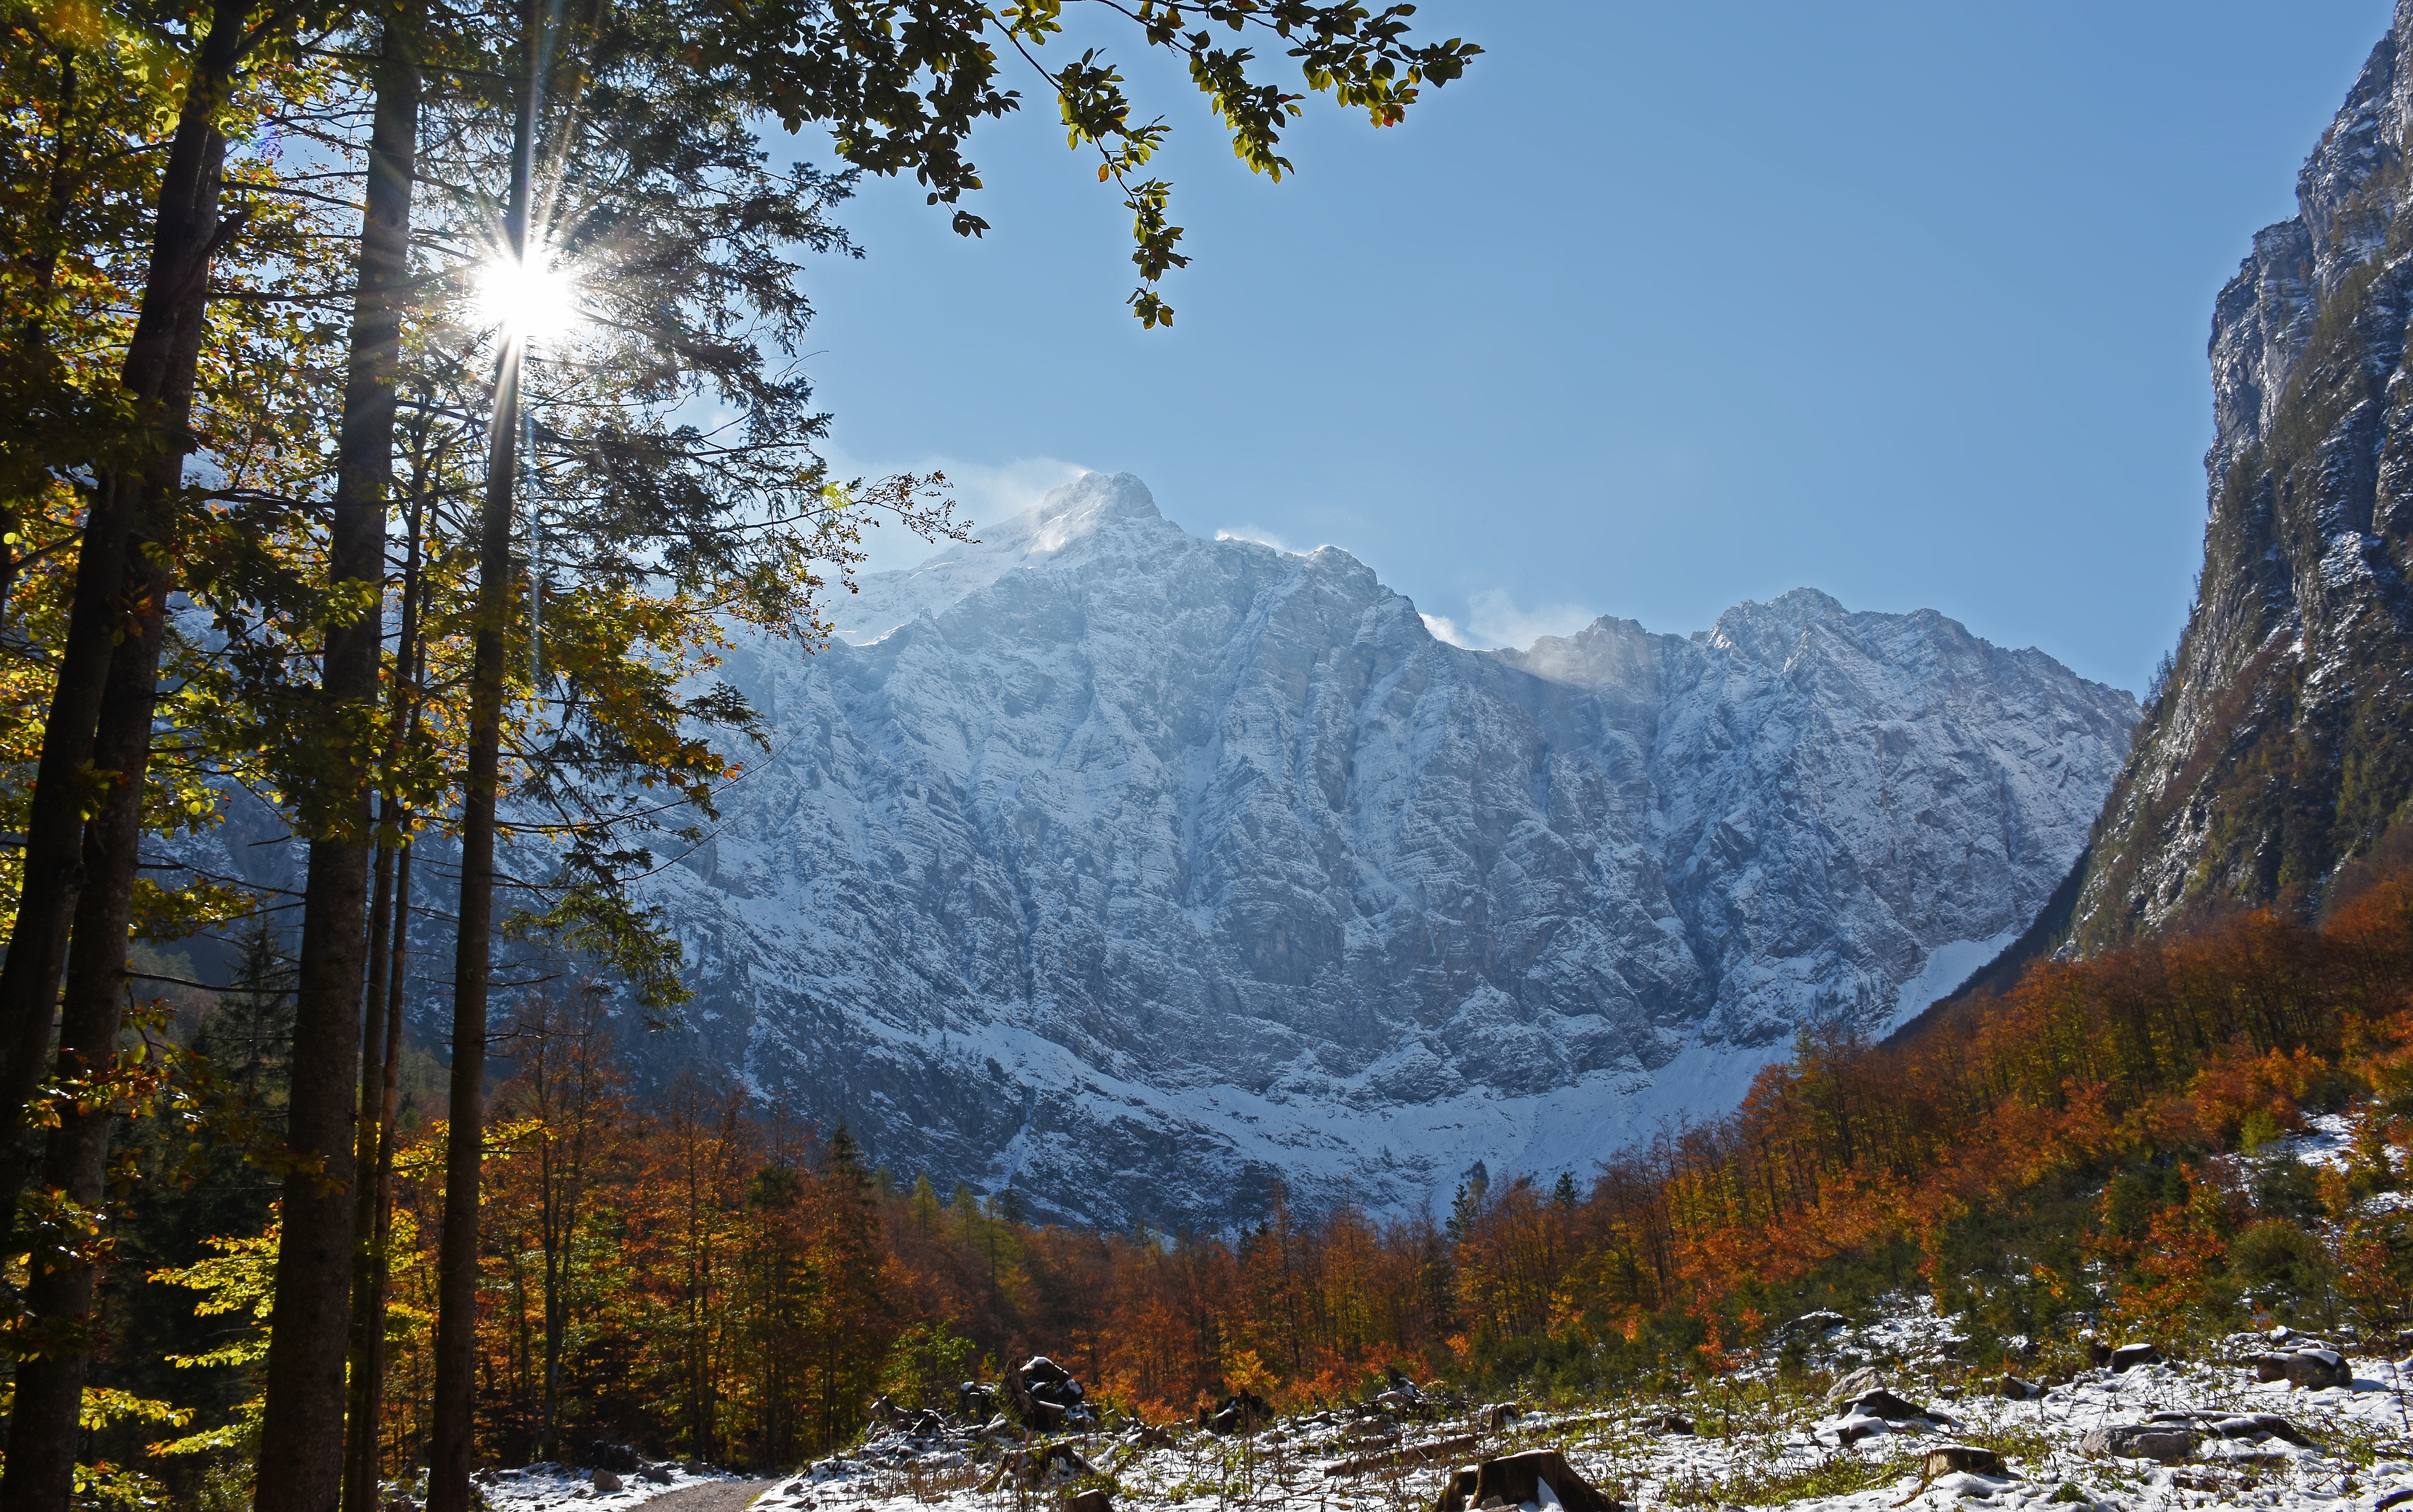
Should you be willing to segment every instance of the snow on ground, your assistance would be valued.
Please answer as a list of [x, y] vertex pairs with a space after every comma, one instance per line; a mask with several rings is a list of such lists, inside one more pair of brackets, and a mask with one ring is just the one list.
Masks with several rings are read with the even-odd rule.
[[540, 1463], [529, 1467], [481, 1472], [478, 1481], [487, 1512], [550, 1512], [575, 1507], [581, 1512], [624, 1512], [673, 1491], [703, 1486], [735, 1483], [743, 1479], [724, 1472], [667, 1463], [654, 1466], [659, 1480], [633, 1472], [614, 1476], [621, 1485], [617, 1490], [600, 1490], [594, 1472], [551, 1463]]
[[[1602, 1492], [1637, 1509], [1782, 1506], [1811, 1512], [2089, 1507], [2114, 1512], [2237, 1505], [2289, 1512], [2366, 1512], [2401, 1491], [2413, 1503], [2413, 1360], [2353, 1359], [2351, 1386], [2310, 1389], [2258, 1381], [2249, 1360], [2272, 1342], [2250, 1333], [2228, 1341], [2219, 1358], [2087, 1371], [2033, 1400], [2003, 1400], [1948, 1360], [1956, 1335], [1926, 1297], [1889, 1298], [1875, 1322], [1855, 1327], [1830, 1315], [1805, 1320], [1807, 1353], [1821, 1379], [1864, 1362], [1928, 1418], [1888, 1422], [1810, 1390], [1781, 1386], [1764, 1360], [1722, 1382], [1669, 1398], [1622, 1397], [1587, 1407], [1512, 1412], [1436, 1394], [1403, 1421], [1364, 1406], [1288, 1417], [1251, 1438], [1153, 1428], [1029, 1441], [1003, 1422], [889, 1432], [771, 1485], [750, 1512], [1051, 1512], [1081, 1488], [1104, 1486], [1118, 1512], [1233, 1512], [1281, 1508], [1334, 1512], [1426, 1512], [1454, 1467], [1529, 1448], [1556, 1448]], [[597, 1497], [559, 1474], [505, 1473], [487, 1491], [496, 1512], [616, 1512], [668, 1486]], [[2080, 1442], [2092, 1430], [2149, 1423], [2157, 1415], [2187, 1415], [2197, 1446], [2181, 1463], [2090, 1456]], [[1944, 1445], [1976, 1445], [2000, 1455], [2005, 1475], [1926, 1472], [1929, 1452]]]

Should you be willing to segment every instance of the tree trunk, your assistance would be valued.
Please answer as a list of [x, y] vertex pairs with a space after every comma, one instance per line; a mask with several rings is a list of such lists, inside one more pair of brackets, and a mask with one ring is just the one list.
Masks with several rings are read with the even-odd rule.
[[[139, 497], [122, 539], [118, 584], [127, 590], [121, 642], [106, 663], [89, 759], [113, 778], [81, 837], [83, 887], [78, 892], [57, 1067], [63, 1082], [109, 1075], [126, 993], [126, 960], [166, 604], [172, 590], [182, 465], [188, 439], [195, 375], [205, 333], [207, 253], [219, 230], [216, 208], [225, 145], [205, 105], [180, 124], [179, 141], [195, 120], [203, 141], [191, 201], [179, 212], [195, 252], [177, 275], [191, 291], [181, 300], [163, 356], [158, 401], [162, 449], [144, 468]], [[43, 1160], [43, 1187], [67, 1205], [49, 1215], [27, 1299], [42, 1352], [21, 1366], [10, 1417], [7, 1468], [0, 1479], [0, 1508], [9, 1512], [53, 1512], [68, 1504], [91, 1340], [94, 1287], [105, 1249], [96, 1226], [106, 1177], [111, 1100], [93, 1105], [80, 1099], [62, 1106]], [[232, 59], [215, 76], [205, 72], [227, 37], [241, 37], [243, 10], [220, 9], [203, 50], [204, 77], [226, 78]]]
[[[479, 1212], [501, 715], [506, 689], [506, 639], [511, 576], [511, 543], [517, 454], [521, 344], [510, 338], [500, 357], [481, 527], [480, 577], [475, 609], [468, 760], [464, 787], [444, 1221], [438, 1248], [434, 1400], [432, 1403], [428, 1512], [471, 1512], [476, 1375], [476, 1297], [479, 1270]], [[537, 121], [535, 72], [540, 46], [538, 7], [527, 0], [521, 12], [528, 84], [515, 141], [506, 227], [510, 255], [526, 257]]]
[[[370, 994], [363, 1018], [363, 1078], [357, 1163], [373, 1174], [356, 1179], [354, 1275], [343, 1506], [349, 1512], [377, 1512], [380, 1420], [383, 1397], [383, 1346], [394, 1119], [397, 1108], [401, 998], [407, 942], [409, 852], [405, 840], [409, 813], [388, 795], [383, 823], [391, 838], [380, 845], [371, 929]], [[416, 708], [419, 601], [421, 591], [422, 477], [414, 480], [388, 741], [394, 761], [403, 760]]]
[[209, 258], [231, 226], [221, 226], [217, 207], [224, 142], [215, 125], [243, 52], [251, 0], [218, 0], [164, 168], [150, 258], [121, 381], [151, 424], [114, 468], [103, 465], [86, 514], [67, 637], [49, 709], [27, 817], [21, 898], [0, 977], [0, 1235], [8, 1231], [32, 1157], [25, 1136], [27, 1109], [45, 1066], [71, 924], [85, 880], [82, 864], [86, 770], [95, 764], [95, 738], [125, 603], [129, 535], [136, 514], [176, 487], [189, 445], [190, 402], [200, 349]]
[[286, 1178], [254, 1505], [258, 1512], [333, 1512], [343, 1487], [346, 1368], [355, 1254], [354, 1073], [367, 952], [364, 926], [371, 837], [369, 753], [379, 748], [368, 732], [377, 701], [383, 620], [381, 586], [396, 405], [393, 380], [408, 274], [410, 200], [420, 103], [420, 78], [405, 22], [388, 23], [378, 63], [348, 372], [337, 453], [330, 563], [333, 583], [363, 585], [366, 598], [354, 618], [329, 630], [320, 687], [322, 714], [355, 758], [347, 790], [323, 794], [305, 882], [288, 1125], [291, 1166]]

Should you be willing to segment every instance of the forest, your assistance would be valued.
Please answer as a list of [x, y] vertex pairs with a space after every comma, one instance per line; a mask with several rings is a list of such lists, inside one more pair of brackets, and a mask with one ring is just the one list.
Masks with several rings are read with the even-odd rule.
[[[1460, 1187], [1444, 1213], [1382, 1218], [1344, 1202], [1310, 1212], [1281, 1201], [1226, 1234], [1104, 1233], [1019, 1218], [1014, 1201], [869, 1165], [847, 1131], [781, 1124], [730, 1084], [690, 1073], [646, 1087], [603, 995], [532, 995], [509, 1027], [483, 1137], [489, 1212], [479, 1261], [477, 1442], [485, 1463], [527, 1463], [599, 1439], [741, 1468], [790, 1466], [853, 1441], [877, 1398], [953, 1411], [958, 1386], [1044, 1351], [1126, 1419], [1175, 1423], [1239, 1390], [1291, 1409], [1363, 1399], [1398, 1369], [1418, 1379], [1575, 1401], [1711, 1379], [1782, 1350], [1780, 1325], [1816, 1308], [1864, 1316], [1883, 1294], [1925, 1293], [1960, 1322], [1977, 1369], [2065, 1374], [2084, 1356], [2078, 1328], [2184, 1353], [2259, 1320], [2383, 1342], [2413, 1323], [2413, 1215], [2386, 1195], [2413, 1189], [2413, 869], [2396, 844], [2346, 876], [2319, 918], [2263, 909], [2202, 918], [2088, 962], [2035, 962], [2007, 994], [1963, 999], [1887, 1045], [1808, 1032], [1729, 1118], [1669, 1130], [1586, 1171]], [[171, 1143], [137, 1139], [128, 1225], [104, 1305], [111, 1426], [94, 1435], [96, 1461], [205, 1491], [256, 1424], [276, 1220], [273, 1184], [218, 1145], [197, 1175]], [[442, 1088], [429, 1065], [403, 1104], [378, 1452], [386, 1475], [407, 1475], [426, 1450], [443, 1152]], [[206, 1061], [224, 1126], [268, 1129], [281, 1098], [287, 967], [266, 932], [254, 935], [244, 991], [187, 1001], [170, 1036]], [[2331, 1113], [2349, 1114], [2356, 1137], [2344, 1166], [2238, 1160]]]
[[[686, 1425], [700, 1453], [778, 1460], [847, 1422], [885, 1319], [876, 1210], [834, 1132], [757, 1128], [718, 1086], [647, 1101], [626, 1128], [564, 1133], [624, 1095], [596, 1015], [661, 1023], [686, 1001], [681, 947], [630, 887], [701, 839], [762, 734], [715, 668], [737, 637], [820, 642], [876, 527], [965, 540], [942, 478], [833, 474], [804, 356], [814, 268], [857, 253], [839, 213], [864, 175], [910, 176], [955, 233], [978, 237], [976, 130], [1036, 99], [1055, 109], [1075, 165], [1129, 214], [1135, 319], [1168, 326], [1167, 280], [1190, 261], [1154, 157], [1168, 133], [1103, 50], [1163, 57], [1249, 170], [1281, 180], [1290, 123], [1316, 96], [1385, 127], [1480, 51], [1411, 32], [1412, 8], [1279, 0], [1049, 0], [999, 9], [955, 0], [523, 0], [519, 3], [7, 0], [0, 18], [0, 1297], [8, 1416], [0, 1507], [197, 1503], [298, 1512], [379, 1506], [381, 1468], [420, 1455], [436, 1512], [466, 1512], [490, 1454], [556, 1444], [585, 1398], [602, 1208], [678, 1172], [686, 1205], [631, 1204], [626, 1303], [670, 1309], [644, 1318], [644, 1411], [663, 1411], [655, 1353], [682, 1339]], [[503, 1331], [486, 1257], [521, 1243], [521, 1325]]]

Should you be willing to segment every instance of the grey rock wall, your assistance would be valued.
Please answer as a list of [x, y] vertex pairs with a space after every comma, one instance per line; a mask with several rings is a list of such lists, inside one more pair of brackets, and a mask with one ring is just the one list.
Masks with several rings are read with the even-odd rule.
[[731, 668], [775, 732], [775, 749], [732, 793], [716, 838], [659, 879], [658, 896], [685, 938], [699, 996], [680, 1055], [743, 1073], [768, 1100], [801, 1116], [843, 1120], [892, 1169], [1014, 1192], [1028, 1209], [1105, 1223], [1219, 1223], [1260, 1209], [1271, 1183], [1397, 1210], [1442, 1195], [1463, 1170], [1577, 1172], [1663, 1113], [1722, 1111], [1805, 1022], [1840, 1016], [1879, 1031], [2021, 928], [2076, 857], [2128, 742], [2134, 702], [2031, 652], [2002, 651], [1937, 615], [1856, 615], [1811, 590], [1731, 611], [1708, 633], [1675, 638], [1612, 618], [1520, 652], [1474, 652], [1434, 640], [1414, 607], [1347, 554], [1194, 539], [1161, 517], [1137, 479], [1091, 475], [919, 570], [868, 580], [826, 650], [752, 646]]
[[2413, 384], [2405, 368], [2406, 321], [2413, 305], [2413, 244], [2404, 150], [2413, 120], [2413, 82], [2399, 64], [2413, 37], [2413, 4], [2404, 4], [2298, 179], [2299, 215], [2264, 230], [2215, 305], [2210, 348], [2217, 436], [2208, 454], [2209, 506], [2198, 598], [2132, 756], [2105, 808], [2071, 928], [2077, 948], [2098, 951], [2210, 902], [2317, 901], [2341, 865], [2366, 852], [2413, 800], [2412, 608], [2405, 576], [2413, 541]]

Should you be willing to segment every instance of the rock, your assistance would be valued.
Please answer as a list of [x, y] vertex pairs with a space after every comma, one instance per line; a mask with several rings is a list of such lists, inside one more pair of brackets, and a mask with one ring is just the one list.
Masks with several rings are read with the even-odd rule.
[[2352, 1386], [2351, 1372], [2343, 1356], [2336, 1352], [2325, 1349], [2302, 1349], [2285, 1356], [2284, 1375], [2295, 1386], [2304, 1389], [2316, 1389]]
[[2003, 1461], [1994, 1451], [1978, 1446], [1962, 1445], [1948, 1445], [1930, 1449], [1923, 1460], [1923, 1475], [1930, 1480], [1946, 1474], [1960, 1473], [2004, 1478], [2009, 1474]]
[[2401, 762], [2413, 639], [2404, 631], [2408, 514], [2400, 507], [2413, 414], [2400, 383], [2413, 269], [2413, 186], [2400, 171], [2413, 95], [2413, 9], [2396, 7], [2392, 22], [2293, 181], [2298, 214], [2256, 234], [2249, 256], [2213, 303], [2210, 347], [2214, 438], [2205, 456], [2208, 511], [2197, 593], [2166, 684], [2109, 803], [2078, 887], [2068, 947], [2080, 958], [2143, 933], [2210, 898], [2253, 907], [2273, 899], [2285, 877], [2324, 875], [2368, 847], [2368, 825], [2356, 816], [2398, 813], [2413, 792], [2413, 764]]
[[1113, 1512], [1108, 1493], [1103, 1489], [1092, 1488], [1078, 1492], [1069, 1503], [1068, 1512]]
[[2096, 1458], [2150, 1459], [2166, 1463], [2182, 1463], [2193, 1456], [2198, 1438], [2191, 1430], [2163, 1425], [2143, 1424], [2100, 1428], [2087, 1431], [2080, 1441], [2080, 1453]]
[[597, 1492], [606, 1494], [615, 1493], [624, 1490], [624, 1483], [618, 1475], [608, 1469], [598, 1468], [592, 1472], [592, 1484]]
[[[1381, 1149], [1427, 1149], [1458, 1171], [1485, 1152], [1461, 1099], [1587, 1097], [1604, 1076], [1632, 1086], [1689, 1045], [1782, 1042], [1830, 1000], [1873, 1030], [1940, 946], [2023, 929], [2078, 854], [2127, 752], [2136, 703], [2031, 652], [1991, 646], [1942, 615], [1857, 613], [1813, 590], [1732, 609], [1699, 641], [1611, 618], [1520, 651], [1467, 651], [1433, 639], [1414, 605], [1339, 549], [1296, 556], [1192, 536], [1161, 515], [1137, 479], [1090, 475], [1019, 519], [988, 519], [928, 570], [868, 573], [828, 605], [840, 633], [815, 652], [750, 637], [727, 668], [768, 726], [771, 752], [728, 794], [713, 838], [649, 896], [671, 930], [699, 942], [691, 1048], [832, 1125], [841, 1117], [889, 1164], [1001, 1182], [1007, 1130], [1051, 1156], [1015, 1168], [1034, 1206], [1106, 1227], [1221, 1228], [1254, 1212], [1262, 1179], [1281, 1178], [1302, 1206], [1354, 1197], [1377, 1212], [1418, 1206], [1434, 1176]], [[1580, 1170], [1672, 1086], [1602, 1103], [1606, 1126], [1550, 1134], [1531, 1159]], [[1187, 1090], [1218, 1084], [1293, 1089], [1247, 1115]], [[1684, 1104], [1727, 1106], [1750, 1083], [1741, 1060]], [[990, 1064], [988, 1047], [1035, 1032], [1058, 1053]], [[1084, 900], [1102, 884], [1115, 890], [1111, 915]]]
[[1616, 1504], [1573, 1471], [1558, 1450], [1538, 1449], [1488, 1460], [1457, 1470], [1445, 1484], [1432, 1512], [1460, 1512], [1495, 1504], [1512, 1508], [1527, 1503], [1547, 1504], [1543, 1491], [1570, 1512], [1617, 1512]]
[[1025, 1425], [1043, 1431], [1095, 1426], [1096, 1415], [1080, 1383], [1069, 1371], [1045, 1356], [1033, 1356], [1020, 1366], [1006, 1371], [1002, 1383], [1010, 1404]]
[[646, 1461], [640, 1464], [637, 1474], [648, 1482], [659, 1485], [671, 1485], [675, 1477], [669, 1464]]
[[1690, 1419], [1680, 1414], [1669, 1413], [1649, 1420], [1643, 1426], [1645, 1430], [1664, 1436], [1693, 1436], [1695, 1431], [1695, 1426]]
[[1927, 1418], [1939, 1418], [1939, 1415], [1908, 1401], [1882, 1386], [1859, 1393], [1846, 1403], [1846, 1413], [1882, 1419], [1889, 1423]]
[[1997, 1385], [1996, 1395], [2004, 1400], [2023, 1401], [2040, 1399], [2047, 1389], [2039, 1384], [2006, 1373]]
[[2287, 1355], [2266, 1354], [2254, 1355], [2249, 1361], [2258, 1382], [2271, 1382], [2287, 1379]]
[[1828, 1407], [1834, 1407], [1870, 1390], [1880, 1388], [1884, 1386], [1883, 1376], [1873, 1367], [1863, 1367], [1848, 1373], [1834, 1383], [1826, 1398]]
[[2205, 1432], [2228, 1438], [2246, 1438], [2258, 1441], [2272, 1436], [2298, 1446], [2310, 1446], [2313, 1441], [2287, 1419], [2275, 1414], [2251, 1414], [2224, 1416], [2207, 1416], [2198, 1419]]
[[2139, 1366], [2162, 1363], [2164, 1357], [2159, 1350], [2152, 1343], [2136, 1343], [2117, 1347], [2111, 1351], [2109, 1359], [2109, 1368], [2116, 1374]]

